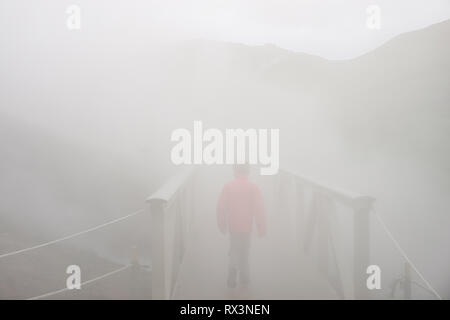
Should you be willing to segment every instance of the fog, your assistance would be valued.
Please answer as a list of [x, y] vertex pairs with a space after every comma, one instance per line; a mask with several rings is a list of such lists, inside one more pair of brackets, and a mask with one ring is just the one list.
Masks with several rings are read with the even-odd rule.
[[[0, 255], [78, 232], [144, 208], [146, 213], [92, 233], [25, 254], [0, 259], [0, 298], [24, 299], [64, 287], [67, 264], [80, 264], [85, 281], [130, 261], [131, 248], [137, 245], [141, 264], [151, 265], [151, 214], [146, 199], [175, 174], [186, 168], [171, 163], [171, 133], [180, 127], [193, 131], [194, 121], [201, 120], [206, 128], [280, 129], [280, 168], [327, 186], [375, 198], [375, 207], [417, 268], [443, 298], [450, 298], [450, 261], [447, 248], [450, 243], [449, 193], [450, 75], [450, 5], [448, 1], [380, 1], [382, 29], [375, 31], [365, 27], [367, 1], [349, 1], [338, 5], [332, 1], [77, 1], [81, 11], [81, 30], [68, 30], [66, 8], [73, 3], [46, 1], [35, 2], [2, 0], [0, 7]], [[218, 257], [210, 264], [199, 261], [191, 266], [194, 278], [184, 270], [186, 287], [201, 283], [202, 270], [210, 268], [216, 283], [225, 285], [228, 243], [216, 227], [216, 203], [225, 182], [233, 179], [232, 168], [216, 165], [205, 167], [198, 198], [199, 210], [195, 224], [198, 234], [210, 239], [206, 248], [190, 255], [191, 263], [212, 253]], [[266, 207], [268, 236], [262, 240], [252, 239], [251, 268], [256, 279], [263, 279], [271, 270], [265, 252], [286, 252], [284, 257], [290, 257], [289, 237], [279, 230], [289, 227], [288, 220], [278, 219], [277, 212], [293, 212], [293, 206], [280, 207], [271, 197], [272, 179], [258, 176], [254, 167], [250, 177], [261, 189]], [[386, 269], [382, 292], [377, 297], [385, 298], [392, 282], [401, 275], [403, 262], [374, 217], [371, 221], [371, 263]], [[257, 280], [253, 291], [273, 293], [254, 297], [285, 298], [338, 298], [308, 282], [302, 292], [281, 291], [269, 282], [259, 286]], [[115, 284], [107, 282], [98, 292], [78, 293], [81, 298], [128, 298], [126, 275]], [[207, 298], [211, 288], [186, 291], [182, 297]], [[293, 190], [284, 191], [288, 204], [297, 201]], [[428, 298], [427, 293], [415, 288], [413, 298]], [[341, 219], [338, 237], [350, 226]], [[343, 270], [352, 257], [342, 252]], [[280, 282], [297, 278], [288, 270]], [[314, 271], [313, 262], [301, 265]], [[57, 298], [74, 298], [68, 293]], [[224, 298], [220, 290], [213, 297]], [[305, 223], [299, 230], [308, 231]]]

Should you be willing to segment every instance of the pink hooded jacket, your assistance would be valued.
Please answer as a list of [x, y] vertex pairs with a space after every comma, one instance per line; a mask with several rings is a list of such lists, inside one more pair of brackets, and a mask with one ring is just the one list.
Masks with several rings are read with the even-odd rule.
[[221, 232], [224, 233], [228, 231], [233, 233], [238, 232], [249, 233], [252, 231], [253, 221], [255, 221], [258, 233], [261, 237], [265, 234], [266, 230], [264, 207], [262, 196], [258, 186], [248, 180], [247, 177], [237, 177], [236, 179], [227, 183], [223, 188], [217, 206], [217, 216], [218, 226]]

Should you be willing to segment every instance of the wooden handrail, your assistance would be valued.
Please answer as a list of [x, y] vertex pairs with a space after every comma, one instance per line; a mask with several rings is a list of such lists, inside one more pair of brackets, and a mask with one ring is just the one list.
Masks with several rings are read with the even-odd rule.
[[362, 209], [369, 207], [375, 202], [375, 198], [368, 196], [364, 196], [360, 195], [344, 190], [333, 187], [328, 186], [314, 179], [309, 178], [302, 175], [297, 174], [287, 170], [280, 170], [280, 174], [288, 175], [294, 178], [297, 183], [308, 187], [315, 191], [319, 192], [329, 197], [337, 202], [349, 207], [355, 210]]
[[[171, 178], [161, 187], [152, 194], [145, 202], [149, 203], [152, 222], [151, 225], [151, 252], [152, 274], [152, 299], [170, 299], [173, 293], [181, 262], [178, 258], [183, 256], [185, 243], [184, 230], [192, 217], [193, 211], [192, 202], [189, 209], [186, 205], [186, 196], [188, 192], [191, 197], [191, 202], [193, 193], [192, 176], [194, 173], [194, 169], [187, 169], [177, 174]], [[181, 255], [175, 255], [173, 250], [181, 252]]]
[[169, 202], [183, 186], [187, 182], [189, 178], [194, 172], [194, 168], [191, 168], [184, 170], [173, 176], [168, 180], [150, 196], [146, 200], [146, 202], [156, 201]]
[[[368, 196], [363, 196], [353, 193], [330, 187], [314, 180], [282, 169], [280, 172], [281, 183], [283, 184], [283, 176], [294, 180], [297, 189], [310, 189], [315, 195], [324, 196], [334, 202], [344, 205], [352, 213], [353, 223], [353, 282], [353, 297], [359, 299], [368, 299], [369, 293], [366, 284], [366, 269], [369, 265], [370, 259], [370, 217], [375, 198]], [[311, 212], [312, 215], [320, 214], [322, 218], [328, 218], [326, 213], [315, 212]], [[328, 248], [322, 248], [322, 253], [328, 253]], [[327, 241], [323, 240], [322, 245], [327, 246]], [[322, 235], [325, 240], [328, 235]], [[314, 226], [308, 226], [310, 229]]]

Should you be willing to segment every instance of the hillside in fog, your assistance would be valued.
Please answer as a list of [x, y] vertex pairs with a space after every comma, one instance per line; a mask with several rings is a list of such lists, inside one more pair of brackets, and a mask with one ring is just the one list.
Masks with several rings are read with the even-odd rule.
[[[448, 231], [450, 152], [448, 141], [450, 134], [450, 20], [421, 30], [401, 35], [371, 52], [352, 60], [334, 61], [281, 49], [273, 45], [253, 46], [200, 40], [161, 46], [140, 39], [121, 48], [120, 39], [92, 41], [92, 35], [81, 35], [75, 39], [55, 38], [54, 51], [45, 50], [33, 41], [21, 44], [31, 50], [31, 54], [14, 55], [15, 43], [7, 45], [0, 57], [11, 58], [0, 63], [9, 73], [0, 73], [0, 79], [9, 85], [0, 89], [0, 198], [0, 233], [34, 234], [39, 241], [65, 235], [131, 212], [144, 206], [144, 200], [175, 168], [170, 163], [170, 132], [179, 127], [192, 128], [193, 120], [203, 120], [206, 127], [231, 128], [281, 128], [281, 167], [288, 166], [298, 172], [328, 180], [335, 185], [377, 197], [381, 208], [390, 213], [390, 223], [413, 253], [424, 253], [421, 262], [434, 261], [423, 272], [448, 278], [448, 261], [440, 262], [437, 257], [447, 252], [447, 246], [428, 251], [433, 242], [449, 244]], [[101, 240], [115, 245], [137, 230], [133, 224]], [[7, 252], [21, 247], [4, 241], [1, 249]], [[411, 230], [405, 230], [399, 221], [410, 217]], [[142, 224], [139, 231], [146, 237], [146, 225]], [[422, 230], [421, 237], [413, 238], [418, 229]], [[89, 247], [89, 238], [83, 247]]]
[[2, 198], [1, 205], [2, 219], [8, 219], [23, 227], [30, 227], [30, 231], [37, 231], [36, 226], [47, 231], [52, 230], [52, 225], [44, 225], [43, 221], [59, 226], [60, 232], [79, 227], [87, 222], [102, 221], [107, 217], [116, 216], [133, 209], [146, 193], [145, 184], [137, 179], [137, 174], [130, 169], [129, 163], [118, 155], [80, 145], [51, 134], [40, 128], [34, 127], [3, 115], [0, 120], [2, 159], [0, 166], [2, 178], [0, 183]]
[[[296, 113], [300, 110], [312, 109], [325, 119], [331, 120], [349, 144], [354, 144], [366, 151], [371, 148], [377, 148], [391, 152], [411, 152], [417, 156], [429, 155], [442, 161], [442, 166], [449, 162], [444, 159], [448, 154], [444, 141], [447, 135], [450, 112], [448, 107], [450, 76], [450, 44], [447, 40], [450, 35], [450, 20], [421, 30], [401, 35], [373, 51], [355, 59], [340, 61], [332, 61], [304, 54], [286, 51], [270, 45], [253, 47], [215, 43], [203, 43], [194, 50], [196, 58], [191, 70], [198, 80], [197, 89], [205, 88], [205, 96], [197, 97], [201, 102], [204, 97], [216, 96], [215, 103], [209, 107], [225, 114], [241, 104], [252, 106], [241, 112], [251, 115], [256, 119], [261, 118], [267, 113], [272, 113], [274, 117], [285, 116], [283, 110]], [[233, 102], [226, 108], [219, 108], [229, 102]], [[433, 151], [440, 152], [437, 158]], [[303, 125], [301, 117], [297, 122]], [[402, 137], [408, 137], [409, 141], [405, 141]]]
[[[176, 49], [168, 73], [168, 86], [177, 92], [178, 104], [167, 103], [167, 107], [181, 115], [177, 120], [187, 126], [191, 125], [190, 121], [197, 118], [210, 121], [209, 125], [236, 126], [250, 123], [255, 127], [274, 126], [278, 125], [283, 129], [282, 140], [287, 162], [299, 157], [304, 164], [313, 163], [329, 152], [348, 151], [350, 157], [363, 158], [370, 157], [372, 153], [404, 157], [443, 172], [448, 170], [449, 149], [445, 139], [449, 136], [449, 119], [450, 45], [447, 40], [450, 34], [450, 20], [421, 30], [401, 35], [373, 51], [355, 59], [340, 61], [332, 61], [304, 54], [287, 51], [270, 45], [249, 47], [244, 45], [202, 41], [194, 42]], [[288, 145], [295, 138], [296, 152]]]
[[[362, 160], [379, 155], [404, 157], [443, 173], [448, 172], [449, 148], [445, 141], [449, 134], [449, 45], [450, 22], [446, 21], [421, 30], [399, 36], [374, 51], [352, 60], [332, 61], [304, 54], [287, 51], [271, 45], [252, 46], [197, 40], [174, 45], [147, 48], [140, 42], [134, 53], [131, 39], [126, 50], [117, 39], [93, 44], [89, 35], [72, 39], [58, 38], [65, 46], [55, 46], [56, 60], [46, 54], [37, 46], [31, 59], [22, 54], [14, 56], [7, 68], [10, 80], [22, 81], [22, 87], [6, 87], [0, 93], [2, 109], [11, 116], [1, 118], [2, 146], [5, 154], [2, 165], [3, 215], [39, 220], [47, 215], [61, 221], [72, 216], [73, 223], [79, 220], [80, 215], [97, 218], [96, 211], [112, 211], [116, 214], [134, 206], [140, 206], [145, 195], [174, 169], [168, 164], [171, 130], [180, 127], [191, 129], [193, 120], [203, 120], [206, 126], [231, 127], [278, 127], [282, 129], [281, 142], [282, 164], [299, 166], [295, 170], [331, 173], [341, 169], [348, 159]], [[317, 168], [317, 161], [328, 155], [335, 157], [334, 161]], [[40, 72], [38, 77], [27, 77], [34, 63]], [[108, 43], [113, 50], [106, 56], [100, 45]], [[14, 55], [11, 47], [5, 47], [4, 55]], [[62, 212], [58, 202], [69, 207]]]

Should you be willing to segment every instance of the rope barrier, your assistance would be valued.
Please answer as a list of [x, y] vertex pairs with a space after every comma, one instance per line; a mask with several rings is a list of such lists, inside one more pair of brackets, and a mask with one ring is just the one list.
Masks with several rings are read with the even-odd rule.
[[379, 222], [386, 233], [391, 240], [393, 242], [397, 249], [403, 257], [416, 273], [426, 285], [433, 294], [440, 300], [442, 300], [442, 298], [438, 293], [425, 278], [407, 255], [393, 235], [376, 210], [374, 210], [374, 212]]
[[0, 259], [7, 257], [16, 255], [18, 254], [27, 252], [44, 247], [52, 245], [56, 243], [64, 241], [84, 234], [103, 228], [107, 226], [121, 221], [142, 213], [145, 211], [141, 208], [140, 210], [120, 218], [116, 219], [110, 221], [88, 229], [54, 240], [37, 245], [30, 247], [7, 253], [0, 255]]
[[[124, 220], [140, 214], [145, 211], [141, 209], [130, 214], [107, 222], [85, 230], [63, 237], [37, 245], [22, 249], [3, 254], [0, 255], [0, 259], [31, 251], [37, 249], [52, 245], [90, 232], [95, 231], [110, 225]], [[430, 292], [439, 299], [442, 300], [442, 298], [439, 294], [424, 277], [400, 245], [376, 210], [373, 211], [383, 229], [394, 244], [397, 249], [406, 261], [425, 284]], [[97, 281], [108, 277], [123, 271], [133, 266], [130, 264], [117, 269], [81, 283], [82, 286], [90, 284]], [[35, 300], [52, 296], [70, 290], [69, 288], [64, 288], [27, 299], [28, 300]]]
[[[131, 267], [132, 265], [130, 264], [125, 266], [124, 266], [113, 271], [104, 274], [95, 278], [86, 281], [81, 283], [81, 286], [84, 286], [113, 275], [123, 271]], [[26, 299], [29, 300], [36, 300], [52, 296], [66, 291], [76, 290], [78, 289], [73, 289], [65, 288], [63, 289], [62, 289], [50, 292], [37, 296], [30, 298]]]

